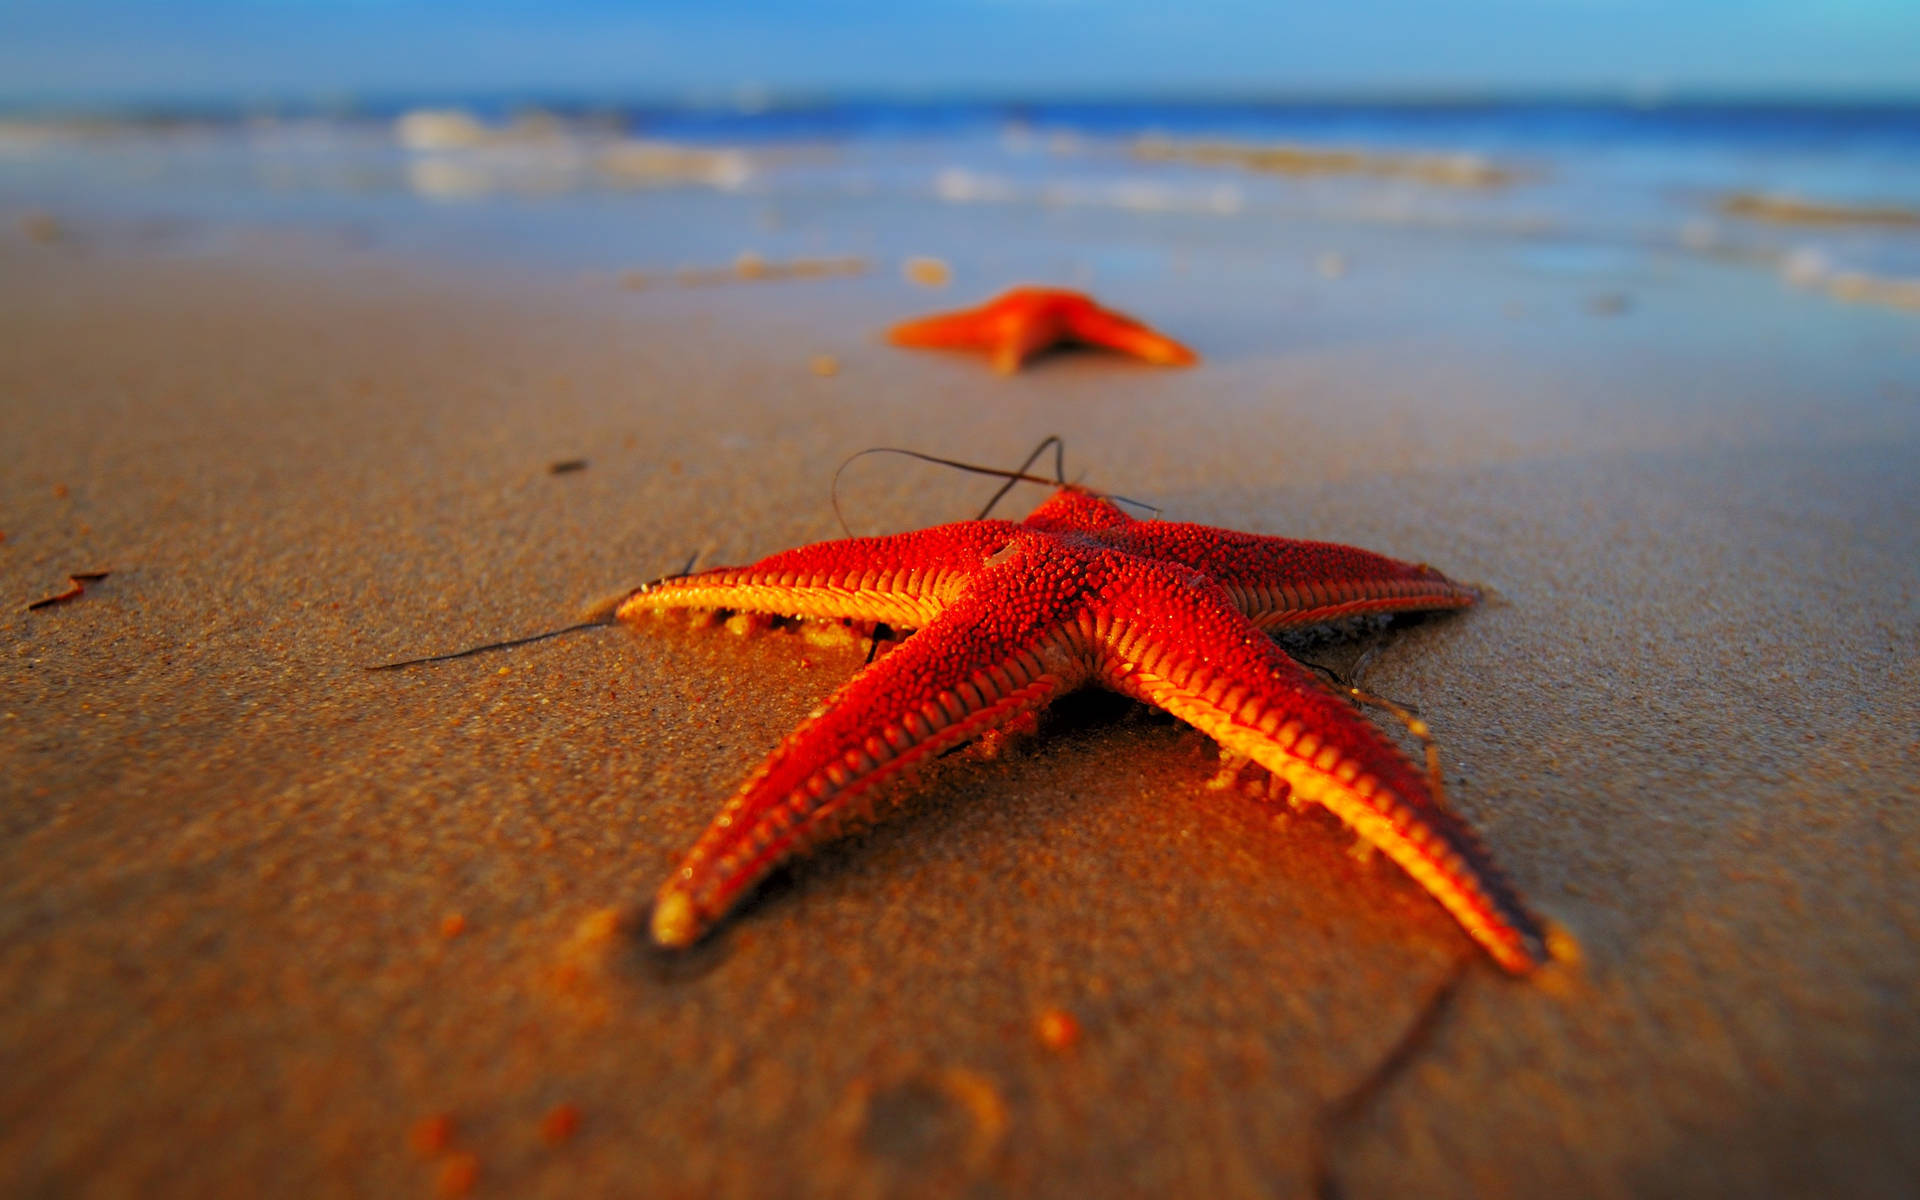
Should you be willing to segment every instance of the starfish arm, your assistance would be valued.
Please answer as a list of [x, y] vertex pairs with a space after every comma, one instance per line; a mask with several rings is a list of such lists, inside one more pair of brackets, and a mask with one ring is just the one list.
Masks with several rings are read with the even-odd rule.
[[689, 945], [736, 905], [750, 889], [783, 862], [873, 816], [874, 789], [884, 781], [1040, 706], [1084, 681], [1087, 663], [1071, 626], [1032, 619], [1034, 608], [1013, 597], [973, 593], [847, 683], [779, 745], [730, 800], [657, 894], [652, 921], [652, 936], [663, 946]]
[[677, 608], [718, 608], [792, 616], [880, 621], [902, 628], [921, 628], [933, 620], [988, 556], [1005, 544], [1015, 526], [1004, 521], [973, 521], [894, 535], [825, 542], [775, 554], [746, 567], [724, 567], [658, 581], [634, 592], [617, 609], [619, 619], [632, 620], [644, 611]]
[[1546, 960], [1543, 932], [1469, 828], [1435, 799], [1424, 778], [1383, 735], [1342, 700], [1325, 689], [1237, 610], [1223, 590], [1173, 567], [1132, 572], [1125, 587], [1110, 590], [1108, 615], [1095, 632], [1107, 655], [1096, 676], [1104, 685], [1161, 707], [1210, 735], [1228, 751], [1253, 759], [1287, 784], [1297, 800], [1322, 804], [1386, 854], [1441, 903], [1505, 970], [1522, 975]]
[[976, 310], [933, 316], [897, 325], [890, 330], [889, 339], [896, 345], [920, 348], [942, 348], [987, 351], [998, 374], [1012, 374], [1035, 353], [1059, 341], [1063, 334], [1063, 322], [1052, 302], [1030, 303], [1015, 294]]
[[1199, 362], [1198, 355], [1188, 347], [1125, 315], [1090, 304], [1074, 312], [1069, 319], [1067, 331], [1079, 341], [1110, 348], [1132, 355], [1152, 364], [1166, 366], [1188, 366]]
[[1178, 563], [1205, 574], [1221, 585], [1237, 608], [1262, 629], [1302, 627], [1362, 615], [1468, 607], [1477, 600], [1477, 593], [1428, 566], [1408, 563], [1346, 545], [1248, 534], [1188, 523], [1136, 521], [1109, 540], [1133, 552]]
[[998, 321], [979, 309], [934, 315], [897, 324], [888, 331], [888, 340], [898, 346], [919, 348], [990, 349], [999, 339]]

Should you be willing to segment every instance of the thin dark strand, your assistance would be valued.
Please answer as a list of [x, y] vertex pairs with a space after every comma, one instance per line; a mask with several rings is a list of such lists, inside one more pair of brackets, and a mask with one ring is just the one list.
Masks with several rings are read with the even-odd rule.
[[899, 454], [922, 461], [984, 475], [989, 475], [1011, 480], [1053, 485], [1053, 481], [1037, 476], [953, 460], [899, 447], [872, 447], [854, 454], [845, 459], [836, 470], [830, 492], [830, 496], [837, 519], [844, 533], [849, 537], [855, 536], [846, 522], [838, 497], [838, 486], [844, 471], [855, 461], [870, 454], [885, 453]]
[[1443, 808], [1449, 807], [1446, 795], [1439, 747], [1428, 725], [1419, 715], [1418, 709], [1369, 693], [1358, 686], [1358, 682], [1382, 647], [1378, 643], [1362, 653], [1352, 669], [1350, 679], [1341, 682], [1340, 688], [1358, 704], [1379, 708], [1393, 715], [1422, 744], [1429, 787], [1435, 802]]
[[[1025, 469], [1014, 471], [968, 463], [898, 447], [874, 447], [858, 452], [844, 460], [836, 470], [830, 494], [833, 509], [843, 532], [849, 537], [855, 536], [846, 521], [838, 497], [838, 485], [843, 472], [856, 460], [869, 454], [884, 453], [900, 454], [917, 460], [1007, 480], [1011, 483], [1028, 482], [1054, 487], [1075, 487], [1084, 492], [1121, 504], [1126, 504], [1151, 514], [1156, 520], [1163, 515], [1163, 510], [1155, 505], [1120, 495], [1067, 484], [1064, 480], [1063, 446], [1056, 450], [1056, 478], [1051, 480], [1028, 473]], [[1002, 488], [992, 503], [996, 503], [1006, 489]], [[1029, 467], [1034, 459], [1031, 455], [1025, 464]], [[1057, 436], [1050, 436], [1048, 441], [1058, 441]]]
[[412, 666], [458, 659], [493, 651], [509, 649], [589, 629], [600, 628], [613, 624], [614, 618], [610, 616], [520, 638], [486, 644], [452, 652], [369, 666], [363, 669], [370, 671], [393, 670]]
[[[612, 625], [616, 619], [613, 610], [604, 615], [563, 628], [546, 631], [520, 638], [485, 644], [457, 651], [368, 666], [364, 669], [370, 671], [393, 670], [412, 666], [458, 659], [492, 651], [509, 649], [580, 631]], [[696, 549], [678, 572], [663, 576], [629, 592], [628, 596], [636, 595], [662, 583], [689, 576], [699, 553]]]
[[1357, 688], [1366, 672], [1380, 653], [1384, 642], [1376, 641], [1371, 645], [1366, 647], [1352, 665], [1345, 686]]
[[1439, 748], [1427, 724], [1410, 708], [1364, 691], [1356, 686], [1347, 686], [1346, 691], [1357, 703], [1383, 709], [1401, 721], [1408, 731], [1422, 743], [1429, 785], [1433, 800], [1443, 808], [1448, 807], [1445, 791]]
[[[1059, 435], [1048, 435], [1032, 451], [1017, 470], [1021, 474], [1026, 473], [1051, 444], [1055, 454], [1055, 482], [1063, 488], [1066, 484], [1064, 473], [1064, 441]], [[1011, 478], [1004, 481], [975, 519], [985, 520], [997, 505], [1019, 481]]]
[[1344, 692], [1351, 687], [1344, 677], [1333, 667], [1306, 659], [1295, 655], [1295, 661], [1324, 677], [1327, 683], [1337, 690]]
[[1151, 514], [1155, 520], [1164, 516], [1164, 510], [1158, 506], [1117, 494], [1104, 492], [1083, 486], [1076, 480], [1074, 484], [1068, 485], [1065, 480], [1061, 464], [1056, 462], [1057, 474], [1061, 475], [1060, 486], [1072, 486], [1087, 493], [1099, 496], [1115, 503], [1129, 505]]
[[1100, 493], [1107, 499], [1117, 503], [1129, 505], [1151, 514], [1156, 521], [1164, 515], [1164, 510], [1158, 506], [1117, 494], [1107, 493]]
[[1313, 1195], [1319, 1200], [1341, 1200], [1345, 1195], [1336, 1170], [1336, 1156], [1351, 1129], [1367, 1117], [1382, 1095], [1427, 1051], [1462, 989], [1476, 958], [1468, 953], [1458, 958], [1442, 982], [1431, 992], [1402, 1034], [1377, 1063], [1349, 1090], [1326, 1105], [1315, 1119], [1307, 1158]]

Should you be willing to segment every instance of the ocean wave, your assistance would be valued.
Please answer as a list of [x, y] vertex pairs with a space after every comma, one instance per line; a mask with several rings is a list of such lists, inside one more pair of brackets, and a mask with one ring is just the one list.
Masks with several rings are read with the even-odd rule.
[[1147, 178], [1125, 178], [1105, 180], [1040, 180], [1022, 184], [1005, 175], [950, 165], [936, 172], [933, 183], [933, 194], [943, 202], [958, 204], [996, 203], [1000, 204], [1025, 203], [1058, 208], [1082, 207], [1107, 208], [1144, 213], [1177, 213], [1229, 216], [1242, 212], [1247, 205], [1243, 190], [1231, 184], [1180, 185]]
[[1920, 312], [1920, 278], [1896, 276], [1838, 268], [1819, 247], [1797, 247], [1783, 256], [1780, 263], [1781, 277], [1794, 286], [1824, 292], [1835, 299], [1851, 303], [1864, 303]]
[[1472, 153], [1408, 152], [1313, 146], [1295, 143], [1254, 143], [1219, 140], [1179, 140], [1151, 134], [1131, 142], [1131, 154], [1142, 161], [1175, 162], [1209, 166], [1231, 166], [1264, 173], [1297, 176], [1363, 176], [1393, 178], [1455, 188], [1493, 188], [1510, 184], [1520, 177], [1518, 172]]
[[543, 114], [523, 115], [503, 125], [490, 125], [459, 109], [424, 109], [404, 113], [393, 123], [393, 139], [416, 157], [406, 174], [414, 192], [432, 198], [464, 198], [496, 192], [565, 190], [595, 182], [619, 186], [701, 185], [726, 190], [742, 188], [754, 175], [753, 159], [743, 150], [634, 138], [590, 128], [574, 128]]
[[1920, 208], [1889, 204], [1866, 204], [1816, 200], [1784, 194], [1742, 191], [1723, 196], [1717, 206], [1721, 213], [1754, 221], [1786, 225], [1920, 228]]

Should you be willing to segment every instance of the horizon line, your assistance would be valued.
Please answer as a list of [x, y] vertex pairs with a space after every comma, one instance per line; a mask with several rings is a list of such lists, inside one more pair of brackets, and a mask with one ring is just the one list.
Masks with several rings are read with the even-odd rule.
[[114, 115], [187, 116], [217, 113], [387, 113], [399, 107], [458, 107], [464, 104], [579, 109], [631, 107], [691, 111], [733, 111], [745, 116], [857, 106], [1010, 108], [1014, 107], [1160, 105], [1172, 107], [1385, 107], [1389, 108], [1580, 107], [1658, 111], [1693, 107], [1878, 109], [1920, 107], [1920, 88], [1708, 87], [1611, 87], [1543, 88], [1450, 86], [1269, 88], [1198, 87], [1019, 89], [949, 87], [934, 89], [866, 88], [767, 88], [747, 85], [673, 89], [509, 85], [409, 89], [400, 87], [293, 89], [274, 94], [245, 88], [205, 93], [162, 91], [60, 95], [43, 91], [10, 95], [0, 90], [0, 114], [60, 116]]

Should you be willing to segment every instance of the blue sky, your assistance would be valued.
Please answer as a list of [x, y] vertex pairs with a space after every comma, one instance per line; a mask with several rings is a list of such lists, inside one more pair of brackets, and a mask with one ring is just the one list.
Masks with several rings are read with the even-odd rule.
[[0, 0], [0, 100], [276, 98], [533, 89], [634, 96], [724, 95], [739, 91], [1060, 93], [1166, 91], [1610, 90], [1643, 93], [1706, 91], [1920, 95], [1920, 0], [1311, 0], [1291, 4], [1230, 0], [521, 0]]

